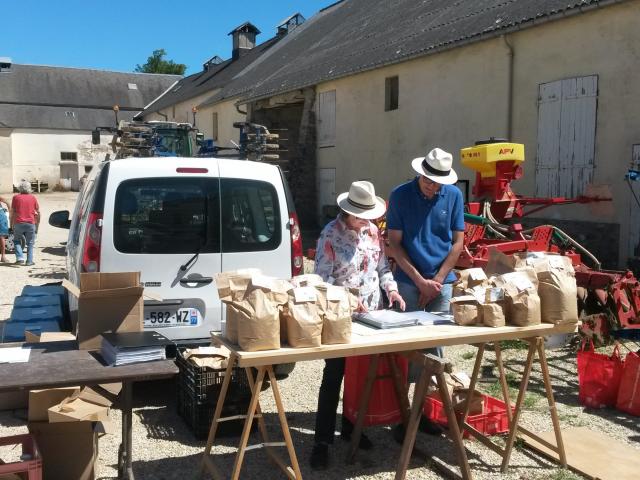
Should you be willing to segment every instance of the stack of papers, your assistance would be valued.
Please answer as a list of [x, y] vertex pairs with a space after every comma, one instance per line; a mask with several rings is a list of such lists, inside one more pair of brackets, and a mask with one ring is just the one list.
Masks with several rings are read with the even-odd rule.
[[31, 348], [15, 347], [9, 347], [5, 348], [0, 348], [0, 363], [24, 363], [29, 361], [30, 354]]
[[135, 363], [166, 359], [166, 346], [172, 342], [162, 335], [154, 331], [145, 331], [143, 332], [109, 333], [102, 334], [101, 354], [107, 365], [118, 366]]
[[353, 320], [357, 321], [376, 328], [383, 329], [405, 327], [419, 325], [429, 325], [452, 324], [450, 316], [421, 311], [403, 312], [399, 312], [391, 310], [379, 310], [362, 313], [356, 313], [352, 315]]

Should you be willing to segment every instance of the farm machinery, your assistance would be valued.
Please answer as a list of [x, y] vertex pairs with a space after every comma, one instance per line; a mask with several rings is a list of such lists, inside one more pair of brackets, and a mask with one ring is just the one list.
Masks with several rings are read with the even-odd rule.
[[488, 262], [491, 250], [495, 249], [507, 255], [520, 252], [555, 252], [570, 257], [575, 268], [583, 333], [592, 336], [600, 343], [606, 343], [610, 337], [638, 338], [640, 334], [640, 284], [631, 271], [617, 271], [603, 270], [597, 258], [583, 246], [562, 230], [552, 225], [545, 225], [525, 230], [520, 222], [523, 217], [552, 206], [612, 201], [608, 198], [580, 196], [576, 198], [535, 198], [518, 195], [511, 190], [511, 182], [523, 176], [524, 146], [497, 139], [492, 139], [461, 150], [461, 163], [477, 172], [472, 192], [474, 200], [466, 204], [464, 246], [456, 268], [484, 267]]
[[96, 145], [101, 143], [100, 133], [105, 132], [112, 134], [113, 138], [110, 144], [116, 159], [131, 157], [222, 157], [244, 159], [258, 161], [277, 161], [279, 157], [278, 153], [280, 149], [278, 134], [272, 133], [264, 126], [247, 122], [236, 122], [232, 125], [239, 130], [239, 143], [228, 147], [219, 146], [211, 139], [204, 139], [204, 135], [189, 123], [180, 123], [165, 121], [127, 121], [121, 120], [116, 127], [98, 127], [92, 131], [92, 143]]

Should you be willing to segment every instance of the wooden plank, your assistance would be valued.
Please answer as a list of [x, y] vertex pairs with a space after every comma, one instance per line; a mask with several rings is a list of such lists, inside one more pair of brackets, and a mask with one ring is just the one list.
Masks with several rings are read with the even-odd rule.
[[[590, 479], [597, 480], [628, 480], [637, 479], [640, 471], [640, 456], [634, 446], [623, 443], [607, 436], [600, 432], [584, 427], [563, 429], [563, 435], [568, 467], [572, 470]], [[530, 438], [524, 438], [525, 445], [558, 462], [558, 455], [543, 445]], [[542, 438], [551, 443], [556, 439], [554, 431], [539, 433]]]
[[371, 335], [353, 335], [351, 343], [307, 348], [296, 348], [284, 347], [279, 349], [254, 352], [239, 351], [239, 346], [231, 343], [219, 334], [211, 336], [214, 343], [225, 346], [238, 355], [238, 366], [245, 367], [267, 365], [331, 358], [384, 353], [391, 353], [445, 346], [483, 343], [568, 333], [577, 331], [576, 325], [558, 325], [542, 323], [544, 324], [527, 327], [508, 326], [495, 328], [490, 327], [449, 325], [413, 327]]

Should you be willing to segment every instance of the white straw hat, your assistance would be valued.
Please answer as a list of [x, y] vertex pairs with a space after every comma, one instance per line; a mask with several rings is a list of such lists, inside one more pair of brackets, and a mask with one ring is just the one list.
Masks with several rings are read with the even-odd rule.
[[341, 194], [337, 197], [337, 205], [344, 211], [349, 214], [363, 219], [372, 220], [381, 217], [386, 212], [386, 204], [383, 199], [375, 195], [375, 187], [371, 182], [365, 181], [356, 181], [351, 184], [349, 191]]
[[412, 160], [412, 168], [418, 173], [437, 183], [448, 185], [456, 183], [458, 179], [456, 172], [452, 168], [452, 155], [449, 153], [439, 148], [434, 148], [424, 157], [419, 157]]

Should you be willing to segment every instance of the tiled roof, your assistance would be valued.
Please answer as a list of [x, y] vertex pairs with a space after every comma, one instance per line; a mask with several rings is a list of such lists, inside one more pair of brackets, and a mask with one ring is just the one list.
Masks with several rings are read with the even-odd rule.
[[622, 1], [616, 0], [370, 0], [343, 0], [321, 11], [294, 30], [217, 92], [213, 93], [203, 104], [209, 104], [232, 98], [246, 100], [262, 98], [422, 56], [445, 49], [488, 38], [513, 30], [534, 26], [547, 20]]
[[0, 72], [0, 127], [21, 128], [47, 128], [88, 130], [98, 126], [113, 125], [114, 121], [113, 105], [118, 105], [120, 109], [119, 118], [129, 119], [178, 80], [181, 76], [114, 72], [84, 69], [13, 64], [11, 68]]

